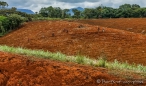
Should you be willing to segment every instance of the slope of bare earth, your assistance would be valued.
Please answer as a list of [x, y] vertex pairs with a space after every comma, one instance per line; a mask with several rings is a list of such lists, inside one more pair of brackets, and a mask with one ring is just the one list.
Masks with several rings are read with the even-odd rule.
[[103, 53], [107, 56], [107, 60], [112, 61], [116, 59], [123, 62], [127, 61], [129, 63], [143, 64], [146, 65], [146, 40], [146, 36], [142, 35], [143, 34], [138, 34], [122, 30], [115, 29], [95, 26], [80, 23], [64, 21], [37, 21], [35, 22], [31, 22], [27, 23], [23, 26], [17, 30], [10, 33], [5, 36], [0, 38], [0, 43], [1, 45], [18, 46], [34, 49], [40, 49], [47, 50], [53, 52], [59, 51], [68, 55], [73, 55], [80, 54], [84, 55], [89, 56], [92, 58], [96, 58]]
[[93, 25], [98, 25], [106, 27], [119, 29], [128, 31], [138, 33], [146, 34], [146, 21], [145, 23], [146, 19], [146, 18], [119, 18], [115, 19], [96, 19], [84, 20], [80, 20], [77, 22]]
[[[145, 60], [146, 62], [146, 36], [141, 34], [133, 33], [128, 31], [115, 29], [111, 28], [100, 27], [96, 25], [92, 25], [75, 22], [63, 21], [36, 21], [34, 22], [30, 22], [25, 24], [20, 28], [10, 33], [5, 36], [0, 38], [0, 45], [6, 45], [18, 47], [19, 46], [27, 48], [49, 50], [47, 51], [55, 52], [59, 51], [68, 55], [72, 55], [81, 54], [89, 56], [92, 58], [96, 58], [103, 53], [107, 55], [107, 60], [112, 61], [115, 59], [125, 62], [126, 61], [130, 63], [142, 64], [146, 65]], [[144, 83], [135, 79], [139, 79], [139, 76], [130, 73], [135, 78], [132, 78], [136, 80], [126, 80], [116, 75], [117, 69], [115, 72], [102, 68], [98, 68], [80, 65], [66, 62], [62, 62], [43, 59], [37, 59], [33, 57], [29, 57], [0, 52], [0, 86], [39, 86], [78, 86], [121, 86], [145, 86], [145, 80]], [[122, 76], [127, 74], [121, 72], [121, 76]]]
[[66, 62], [62, 62], [54, 61], [43, 59], [37, 59], [33, 57], [29, 57], [17, 55], [1, 52], [0, 53], [0, 86], [128, 86], [141, 86], [146, 85], [144, 81], [137, 80], [137, 81], [128, 80], [126, 81], [125, 79], [119, 78], [116, 77], [107, 73], [108, 70], [103, 68], [95, 68], [87, 66], [79, 65], [71, 63]]

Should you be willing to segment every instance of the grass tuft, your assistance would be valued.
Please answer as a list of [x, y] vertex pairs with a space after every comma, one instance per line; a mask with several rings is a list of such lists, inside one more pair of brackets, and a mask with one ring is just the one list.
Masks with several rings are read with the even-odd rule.
[[107, 64], [106, 60], [107, 59], [105, 59], [101, 57], [100, 57], [97, 62], [99, 62], [96, 64], [100, 67], [106, 67], [106, 62]]
[[[92, 59], [88, 57], [80, 55], [74, 56], [66, 56], [66, 55], [59, 52], [54, 53], [46, 51], [41, 50], [37, 50], [25, 49], [21, 47], [16, 48], [7, 46], [5, 45], [1, 46], [0, 44], [0, 51], [2, 51], [12, 53], [24, 55], [37, 57], [38, 58], [43, 58], [48, 59], [57, 60], [65, 62], [74, 62], [80, 64], [84, 64], [93, 66], [98, 67], [105, 67], [110, 69], [123, 70], [127, 70], [136, 72], [144, 74], [143, 73], [145, 74], [146, 70], [146, 66], [141, 65], [139, 64], [137, 65], [133, 63], [134, 64], [128, 64], [127, 62], [123, 63], [121, 63], [115, 59], [115, 61], [113, 62], [107, 62], [106, 57], [105, 55], [102, 55], [98, 58], [100, 59], [94, 60], [96, 59]], [[146, 75], [142, 75], [145, 76], [146, 76]]]

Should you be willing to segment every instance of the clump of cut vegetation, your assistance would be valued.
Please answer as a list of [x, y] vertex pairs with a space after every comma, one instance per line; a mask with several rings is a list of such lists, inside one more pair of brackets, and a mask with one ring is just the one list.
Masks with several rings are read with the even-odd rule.
[[113, 62], [109, 62], [106, 60], [106, 56], [104, 55], [102, 55], [98, 58], [100, 59], [94, 60], [96, 59], [91, 59], [88, 57], [80, 55], [74, 56], [68, 56], [59, 52], [54, 53], [46, 51], [46, 52], [42, 50], [36, 50], [26, 49], [19, 47], [17, 48], [11, 47], [4, 45], [2, 46], [0, 46], [0, 51], [8, 52], [18, 54], [30, 56], [34, 56], [35, 57], [49, 59], [53, 60], [57, 60], [67, 62], [76, 62], [74, 63], [89, 65], [97, 67], [104, 67], [110, 69], [122, 70], [127, 71], [133, 71], [135, 72], [144, 74], [143, 76], [146, 76], [145, 73], [146, 71], [146, 66], [145, 66], [138, 64], [139, 65], [133, 64], [128, 64], [127, 62], [123, 63], [120, 63], [120, 62], [116, 60]]

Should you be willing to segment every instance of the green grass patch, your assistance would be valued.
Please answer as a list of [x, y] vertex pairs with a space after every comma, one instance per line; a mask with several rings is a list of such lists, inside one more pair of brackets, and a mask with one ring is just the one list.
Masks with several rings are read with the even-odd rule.
[[16, 48], [15, 47], [11, 47], [4, 45], [2, 46], [0, 46], [0, 51], [9, 52], [11, 53], [24, 55], [37, 57], [40, 58], [55, 60], [57, 60], [67, 62], [76, 62], [74, 63], [89, 65], [97, 67], [103, 67], [111, 69], [121, 70], [132, 71], [139, 73], [144, 73], [143, 77], [144, 76], [146, 76], [145, 74], [146, 70], [146, 66], [144, 66], [139, 64], [135, 65], [137, 64], [128, 64], [127, 62], [123, 63], [120, 63], [120, 62], [116, 60], [113, 62], [109, 62], [104, 58], [106, 58], [104, 54], [104, 56], [102, 55], [97, 59], [92, 59], [88, 57], [80, 55], [74, 56], [68, 56], [59, 52], [53, 53], [48, 51], [38, 50], [25, 49], [20, 47]]

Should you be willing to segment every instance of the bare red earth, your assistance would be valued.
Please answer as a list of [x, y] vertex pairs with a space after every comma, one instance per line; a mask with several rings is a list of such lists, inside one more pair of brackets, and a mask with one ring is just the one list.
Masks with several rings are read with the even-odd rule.
[[77, 22], [93, 25], [98, 25], [106, 27], [119, 29], [128, 31], [138, 33], [146, 34], [146, 21], [145, 23], [146, 19], [146, 18], [120, 18], [116, 19], [96, 19], [84, 20], [80, 20]]
[[71, 55], [75, 55], [79, 53], [80, 54], [89, 56], [92, 58], [97, 58], [103, 53], [107, 55], [107, 60], [112, 61], [116, 59], [123, 62], [133, 63], [146, 65], [146, 36], [141, 34], [133, 33], [128, 31], [115, 29], [111, 28], [99, 27], [99, 32], [98, 30], [98, 26], [93, 26], [88, 24], [84, 24], [75, 22], [61, 21], [37, 21], [35, 22], [31, 22], [27, 23], [22, 27], [17, 30], [12, 32], [9, 34], [5, 36], [0, 38], [0, 44], [19, 47], [18, 46], [34, 49], [40, 49], [47, 50], [52, 52], [56, 52], [59, 51], [66, 54]]
[[[90, 25], [90, 20], [85, 21], [86, 24], [76, 22], [62, 21], [39, 21], [26, 23], [22, 27], [17, 30], [10, 33], [5, 36], [0, 38], [0, 45], [6, 45], [18, 47], [22, 47], [34, 49], [41, 49], [50, 51], [55, 52], [59, 51], [68, 55], [73, 55], [80, 54], [89, 56], [92, 58], [97, 58], [103, 53], [107, 55], [107, 60], [112, 61], [116, 59], [123, 62], [127, 61], [127, 62], [131, 63], [142, 64], [146, 65], [145, 60], [146, 62], [146, 36], [141, 34], [133, 33], [128, 31], [102, 27], [98, 27], [98, 25]], [[124, 80], [117, 77], [108, 74], [108, 70], [101, 68], [95, 68], [87, 66], [79, 65], [71, 63], [54, 61], [42, 59], [36, 59], [32, 57], [27, 57], [0, 52], [0, 86], [62, 86], [101, 86], [131, 86], [138, 86], [138, 84], [132, 84], [133, 83], [128, 84], [122, 83], [118, 84], [118, 82], [114, 83], [107, 82], [107, 83], [103, 82], [97, 83], [97, 80], [116, 81]], [[145, 84], [139, 84], [139, 86], [144, 86]], [[115, 19], [116, 22], [119, 19]], [[134, 20], [130, 22], [135, 22]], [[98, 21], [93, 21], [96, 22]], [[131, 24], [133, 23], [128, 23]]]
[[[136, 85], [134, 86], [139, 85], [137, 84], [129, 83], [130, 84], [120, 83], [106, 82], [104, 81], [109, 81], [113, 80], [114, 81], [118, 81], [122, 80], [108, 74], [106, 69], [102, 68], [94, 68], [87, 66], [79, 65], [71, 63], [54, 61], [42, 59], [36, 59], [32, 57], [26, 57], [18, 55], [16, 55], [0, 52], [0, 86], [98, 86], [117, 86]], [[143, 84], [139, 84], [140, 85], [143, 85], [144, 83]], [[98, 84], [97, 82], [98, 79]]]

